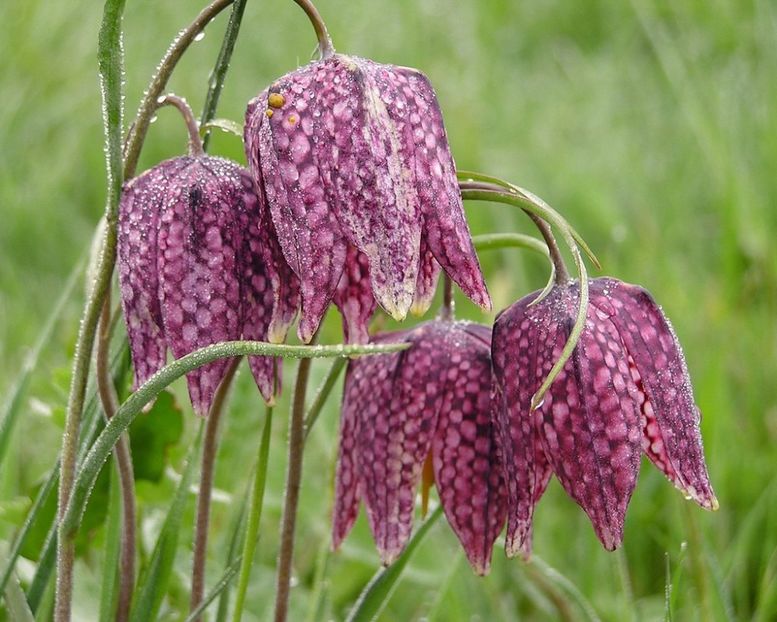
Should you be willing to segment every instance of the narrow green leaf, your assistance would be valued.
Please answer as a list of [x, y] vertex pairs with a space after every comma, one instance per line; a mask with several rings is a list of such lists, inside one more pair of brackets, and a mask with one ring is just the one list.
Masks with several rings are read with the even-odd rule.
[[602, 622], [590, 602], [586, 599], [574, 583], [555, 569], [553, 568], [536, 555], [533, 555], [529, 563], [529, 567], [538, 572], [546, 579], [566, 593], [579, 608], [583, 613], [589, 622]]
[[103, 565], [99, 621], [104, 622], [109, 622], [114, 619], [118, 597], [118, 590], [119, 560], [121, 548], [122, 502], [118, 472], [114, 464], [111, 472], [108, 513], [106, 524], [106, 541]]
[[[245, 517], [247, 505], [247, 500], [250, 496], [247, 492], [241, 496], [239, 508], [231, 520], [231, 525], [229, 541], [227, 549], [226, 564], [227, 569], [240, 557], [239, 552], [240, 543], [243, 542], [245, 527]], [[230, 592], [228, 588], [221, 592], [216, 617], [216, 622], [226, 622], [229, 608], [229, 598]]]
[[[11, 620], [15, 622], [33, 622], [34, 619], [24, 594], [15, 576], [11, 580], [7, 582], [4, 592], [1, 592], [5, 598], [7, 609]], [[4, 555], [0, 555], [0, 562], [7, 563]]]
[[474, 245], [477, 250], [492, 250], [515, 247], [530, 250], [549, 258], [548, 248], [545, 242], [532, 236], [515, 233], [503, 233], [501, 234], [486, 234], [473, 236], [472, 240]]
[[226, 590], [237, 573], [240, 567], [242, 561], [242, 557], [238, 556], [226, 568], [221, 578], [207, 594], [199, 605], [190, 613], [185, 622], [193, 622], [198, 619], [211, 603]]
[[21, 411], [21, 405], [30, 382], [32, 373], [36, 367], [41, 353], [46, 345], [50, 342], [55, 326], [74, 290], [83, 269], [83, 263], [81, 260], [72, 271], [64, 287], [51, 312], [48, 316], [33, 347], [24, 359], [20, 372], [9, 391], [0, 411], [0, 469], [4, 461], [12, 433]]
[[347, 622], [369, 622], [377, 619], [389, 601], [395, 589], [403, 571], [414, 553], [433, 525], [442, 514], [442, 507], [438, 506], [411, 538], [401, 556], [391, 565], [378, 571], [365, 587], [347, 618]]
[[175, 494], [168, 511], [149, 562], [140, 579], [131, 611], [130, 622], [143, 622], [156, 619], [173, 572], [173, 566], [178, 546], [178, 542], [192, 478], [197, 466], [197, 457], [202, 438], [203, 425], [201, 425], [196, 440], [191, 447]]
[[[27, 595], [33, 613], [37, 613], [41, 600], [44, 596], [54, 566], [57, 540], [56, 523], [52, 522], [42, 548], [37, 567]], [[9, 556], [9, 564], [2, 574], [1, 587], [16, 561], [33, 525], [58, 481], [60, 465], [58, 461], [48, 475], [46, 481], [39, 491], [38, 495], [16, 540]], [[90, 382], [87, 403], [84, 413], [79, 444], [78, 462], [82, 462], [90, 446], [97, 434], [98, 429], [103, 420], [101, 407], [94, 382]], [[111, 361], [111, 371], [115, 383], [123, 382], [129, 370], [129, 352], [126, 338]]]
[[304, 426], [305, 430], [305, 437], [306, 439], [311, 429], [318, 417], [327, 399], [338, 379], [347, 362], [345, 358], [339, 358], [334, 360], [326, 376], [322, 382], [317, 392], [313, 402], [306, 413]]
[[246, 525], [235, 607], [233, 614], [233, 622], [241, 622], [245, 598], [256, 546], [258, 541], [266, 480], [269, 456], [273, 408], [266, 407], [266, 416], [259, 448], [247, 524]]

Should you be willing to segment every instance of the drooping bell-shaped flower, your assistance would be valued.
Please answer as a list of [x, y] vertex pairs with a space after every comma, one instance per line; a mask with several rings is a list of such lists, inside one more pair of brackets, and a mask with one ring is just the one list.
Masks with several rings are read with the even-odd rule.
[[[277, 245], [265, 204], [249, 172], [230, 160], [199, 154], [166, 160], [125, 184], [120, 206], [118, 245], [119, 281], [137, 388], [164, 365], [168, 346], [176, 358], [209, 344], [241, 338], [282, 342], [298, 308], [298, 284]], [[207, 415], [215, 391], [229, 366], [225, 358], [209, 364], [187, 374], [189, 393], [196, 413]], [[276, 363], [272, 357], [249, 357], [250, 367], [264, 398], [272, 399]]]
[[588, 318], [576, 349], [534, 413], [530, 409], [531, 400], [563, 349], [577, 313], [579, 284], [557, 285], [543, 301], [531, 305], [537, 294], [527, 296], [503, 312], [495, 321], [492, 350], [495, 381], [496, 421], [505, 467], [509, 501], [507, 540], [507, 554], [530, 553], [532, 512], [553, 471], [569, 495], [586, 511], [602, 544], [611, 551], [622, 542], [626, 509], [636, 482], [643, 452], [683, 494], [707, 509], [716, 509], [718, 504], [709, 482], [700, 433], [700, 413], [694, 401], [689, 375], [679, 341], [661, 309], [644, 289], [609, 278], [590, 280]]
[[[411, 308], [420, 314], [429, 308], [441, 266], [473, 301], [488, 309], [491, 304], [469, 234], [439, 105], [429, 80], [417, 70], [380, 64], [364, 59], [335, 54], [285, 75], [249, 103], [246, 115], [245, 144], [250, 169], [266, 194], [283, 252], [301, 282], [302, 314], [298, 332], [302, 341], [310, 341], [344, 274], [356, 269], [369, 274], [369, 290], [358, 288], [356, 305], [360, 311], [347, 320], [351, 339], [365, 339], [368, 305], [363, 302], [368, 291], [393, 318], [402, 319]], [[344, 285], [337, 306], [349, 308], [349, 287]]]
[[432, 321], [406, 331], [374, 336], [373, 343], [411, 343], [406, 351], [351, 360], [348, 367], [343, 398], [333, 529], [333, 547], [339, 546], [357, 518], [360, 499], [365, 502], [369, 523], [383, 562], [388, 565], [401, 553], [411, 533], [417, 485], [431, 458], [431, 469], [445, 515], [460, 541], [473, 568], [481, 575], [488, 571], [493, 544], [505, 521], [506, 503], [502, 471], [496, 451], [491, 414], [490, 330], [484, 326], [463, 322]]

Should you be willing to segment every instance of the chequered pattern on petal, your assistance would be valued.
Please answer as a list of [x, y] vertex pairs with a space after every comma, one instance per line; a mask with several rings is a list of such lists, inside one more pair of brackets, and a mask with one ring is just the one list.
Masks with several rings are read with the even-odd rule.
[[[239, 247], [240, 299], [242, 307], [242, 335], [244, 339], [282, 343], [299, 305], [298, 280], [282, 257], [262, 194], [258, 190], [250, 174], [242, 169], [239, 176], [244, 189], [242, 203], [244, 208], [238, 213], [239, 225], [236, 231]], [[265, 400], [271, 402], [275, 394], [280, 392], [282, 364], [280, 360], [272, 357], [250, 356], [248, 362], [257, 385]]]
[[[638, 475], [640, 451], [644, 452], [672, 481], [706, 508], [715, 508], [717, 503], [710, 488], [702, 453], [698, 410], [694, 404], [688, 374], [676, 336], [657, 305], [644, 290], [609, 278], [590, 281], [590, 303], [585, 327], [577, 347], [534, 415], [528, 417], [530, 400], [561, 353], [575, 318], [579, 292], [578, 283], [556, 287], [542, 302], [530, 307], [536, 293], [523, 298], [496, 318], [492, 350], [500, 450], [504, 457], [510, 502], [509, 522], [517, 511], [517, 546], [528, 531], [529, 512], [537, 498], [533, 491], [545, 489], [541, 471], [526, 462], [539, 462], [527, 439], [533, 434], [540, 439], [545, 456], [567, 492], [586, 510], [602, 543], [611, 550], [622, 541], [625, 512]], [[513, 538], [513, 524], [508, 523], [508, 552]], [[529, 473], [541, 474], [531, 484]]]
[[490, 330], [475, 324], [484, 334], [461, 330], [455, 324], [445, 337], [446, 341], [442, 346], [450, 351], [442, 402], [432, 448], [434, 475], [441, 501], [448, 521], [461, 542], [471, 564], [478, 574], [484, 575], [488, 573], [493, 545], [504, 524], [507, 510], [507, 500], [495, 446], [490, 397], [491, 383]]
[[520, 553], [525, 559], [530, 556], [532, 544], [532, 524], [534, 509], [546, 486], [550, 475], [550, 468], [541, 445], [536, 424], [528, 407], [535, 390], [544, 378], [546, 364], [552, 353], [544, 344], [548, 344], [550, 331], [557, 332], [551, 321], [533, 317], [529, 305], [533, 298], [528, 295], [499, 316], [494, 326], [492, 345], [492, 356], [494, 372], [494, 419], [505, 472], [508, 495], [508, 523], [506, 537], [506, 553], [511, 557]]
[[279, 79], [249, 104], [246, 116], [245, 143], [249, 164], [258, 182], [264, 186], [283, 251], [292, 269], [301, 280], [303, 309], [299, 332], [304, 341], [311, 337], [332, 298], [342, 271], [347, 242], [367, 256], [373, 296], [393, 318], [403, 319], [411, 306], [417, 311], [429, 306], [441, 265], [475, 302], [489, 309], [491, 304], [471, 241], [438, 102], [426, 77], [414, 70], [378, 64], [364, 59], [335, 55], [325, 60], [314, 62]]
[[[361, 472], [358, 462], [358, 444], [362, 421], [374, 422], [385, 409], [391, 398], [392, 380], [400, 353], [364, 357], [351, 361], [347, 369], [340, 423], [340, 442], [336, 478], [335, 502], [333, 516], [333, 548], [337, 548], [350, 530], [358, 515], [359, 503], [361, 496]], [[373, 338], [373, 343], [383, 343], [401, 340], [402, 333], [395, 333]]]
[[[235, 163], [221, 158], [186, 156], [161, 163], [125, 186], [120, 207], [119, 232], [119, 273], [122, 296], [137, 383], [141, 383], [163, 365], [167, 346], [177, 358], [206, 345], [239, 338], [267, 340], [268, 332], [281, 342], [299, 304], [297, 281], [280, 252], [264, 202], [250, 173]], [[222, 379], [229, 361], [217, 361], [186, 375], [195, 412], [207, 415], [216, 388]], [[275, 362], [271, 358], [250, 357], [250, 365], [264, 398], [272, 399]]]
[[340, 544], [356, 517], [359, 496], [365, 501], [368, 519], [383, 562], [390, 563], [401, 553], [411, 533], [416, 488], [425, 462], [431, 451], [436, 482], [445, 513], [477, 573], [487, 573], [492, 546], [505, 520], [506, 500], [491, 429], [489, 329], [465, 323], [429, 322], [409, 331], [378, 336], [372, 340], [378, 343], [405, 341], [413, 345], [401, 353], [367, 357], [350, 362], [344, 392], [334, 523], [334, 547]]
[[407, 158], [412, 154], [412, 139], [404, 123], [397, 123], [393, 111], [406, 109], [407, 103], [396, 81], [401, 77], [385, 70], [384, 66], [361, 59], [338, 56], [318, 64], [316, 79], [318, 87], [314, 104], [320, 122], [315, 125], [316, 137], [315, 152], [326, 186], [330, 204], [350, 241], [367, 256], [375, 299], [396, 319], [403, 319], [412, 304], [418, 267], [421, 225], [418, 203], [407, 169]]
[[415, 146], [415, 180], [424, 219], [424, 233], [429, 247], [442, 267], [471, 300], [485, 309], [491, 309], [491, 301], [481, 272], [464, 213], [463, 204], [458, 185], [455, 166], [448, 143], [441, 112], [433, 87], [426, 76], [414, 69], [400, 69], [396, 71], [407, 76], [407, 84], [403, 87], [410, 101], [411, 107], [407, 115]]
[[429, 248], [425, 237], [422, 236], [420, 250], [420, 261], [416, 286], [415, 295], [411, 309], [412, 313], [417, 316], [421, 316], [425, 314], [431, 306], [435, 293], [441, 269], [440, 265]]
[[166, 345], [158, 294], [159, 282], [157, 274], [157, 234], [159, 214], [165, 199], [165, 189], [170, 179], [175, 178], [179, 171], [190, 163], [184, 159], [174, 159], [161, 164], [125, 184], [120, 205], [118, 235], [118, 271], [123, 310], [134, 367], [134, 389], [138, 387], [165, 364]]
[[[299, 337], [306, 343], [312, 339], [337, 287], [345, 260], [346, 242], [339, 225], [327, 202], [319, 168], [314, 155], [314, 128], [316, 121], [312, 104], [314, 93], [311, 83], [315, 75], [315, 65], [294, 73], [294, 79], [282, 78], [250, 104], [247, 114], [245, 136], [245, 146], [250, 166], [265, 190], [280, 244], [286, 259], [301, 282], [302, 314], [298, 328]], [[279, 107], [269, 107], [269, 95], [280, 95], [284, 103]]]
[[349, 246], [344, 269], [333, 300], [342, 314], [344, 335], [347, 343], [367, 343], [369, 339], [368, 329], [370, 320], [376, 308], [376, 304], [370, 284], [369, 262], [366, 256], [353, 246]]
[[718, 506], [710, 483], [704, 458], [700, 427], [700, 414], [694, 400], [690, 378], [680, 344], [668, 320], [648, 292], [637, 286], [606, 278], [594, 280], [591, 285], [591, 300], [593, 304], [610, 314], [621, 335], [632, 364], [632, 374], [639, 390], [638, 398], [642, 409], [646, 454], [677, 487], [703, 507], [713, 509]]
[[[241, 333], [240, 296], [236, 249], [239, 238], [236, 231], [235, 211], [242, 201], [243, 187], [232, 163], [215, 158], [190, 158], [190, 164], [181, 170], [167, 187], [159, 224], [157, 258], [162, 313], [166, 337], [175, 357], [179, 358], [198, 348], [217, 342], [238, 339]], [[190, 396], [196, 413], [206, 415], [215, 392], [228, 364], [228, 360], [218, 360], [187, 374]]]

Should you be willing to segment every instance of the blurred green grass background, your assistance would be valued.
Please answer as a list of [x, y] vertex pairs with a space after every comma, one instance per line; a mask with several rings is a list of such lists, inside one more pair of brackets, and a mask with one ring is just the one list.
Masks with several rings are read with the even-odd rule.
[[[619, 555], [599, 547], [585, 516], [554, 482], [537, 509], [534, 552], [574, 584], [604, 620], [665, 620], [668, 584], [671, 620], [776, 620], [777, 614], [777, 257], [772, 241], [777, 230], [777, 5], [767, 0], [493, 1], [396, 0], [390, 3], [318, 0], [338, 50], [424, 70], [437, 89], [458, 166], [508, 178], [542, 196], [564, 214], [598, 253], [606, 273], [646, 286], [662, 304], [683, 343], [701, 411], [707, 461], [722, 510], [710, 515], [686, 502], [654, 468], [645, 465], [627, 517], [625, 545]], [[100, 2], [12, 1], [0, 6], [0, 390], [5, 395], [69, 273], [87, 250], [106, 195], [95, 52]], [[491, 576], [482, 580], [471, 573], [451, 531], [441, 522], [420, 549], [381, 620], [553, 620], [580, 616], [558, 585], [496, 548]], [[336, 451], [338, 398], [334, 396], [311, 435], [305, 459], [291, 619], [341, 619], [379, 563], [363, 515], [341, 552], [327, 558], [332, 465]], [[39, 363], [0, 483], [0, 541], [13, 537], [40, 479], [56, 456], [82, 294], [79, 288]], [[306, 62], [315, 46], [312, 31], [299, 9], [287, 0], [251, 0], [248, 7], [218, 115], [241, 121], [246, 102], [276, 76]], [[241, 373], [223, 430], [208, 573], [210, 585], [221, 575], [227, 525], [248, 484], [264, 412], [248, 373]], [[131, 119], [153, 69], [175, 33], [196, 15], [198, 2], [128, 0], [125, 23], [127, 118]], [[265, 620], [271, 610], [284, 473], [287, 396], [275, 416], [268, 498], [248, 607], [254, 619]], [[481, 257], [497, 310], [545, 282], [545, 266], [515, 250]], [[221, 15], [185, 57], [170, 84], [199, 111], [227, 17]], [[143, 544], [149, 547], [196, 422], [185, 406], [185, 432], [166, 452], [167, 469], [160, 481], [139, 483]], [[187, 136], [175, 113], [165, 109], [152, 127], [140, 164], [143, 169], [184, 150]], [[101, 553], [95, 548], [84, 552], [77, 567], [76, 619], [91, 619], [96, 609]], [[472, 232], [532, 231], [527, 219], [501, 205], [468, 204]], [[191, 536], [183, 535], [175, 582], [163, 619], [180, 620], [186, 606]], [[238, 139], [218, 133], [211, 152], [245, 161]], [[325, 559], [328, 567], [320, 609], [312, 608], [316, 568]], [[339, 320], [331, 313], [321, 341], [339, 341]], [[460, 297], [459, 316], [491, 321]], [[313, 380], [322, 378], [328, 363], [316, 362]], [[98, 523], [90, 533], [99, 543], [103, 528]], [[19, 567], [23, 583], [32, 564]]]

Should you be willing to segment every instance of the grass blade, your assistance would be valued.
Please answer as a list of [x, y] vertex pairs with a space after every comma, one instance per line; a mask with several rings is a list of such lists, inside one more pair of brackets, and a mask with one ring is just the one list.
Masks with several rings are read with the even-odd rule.
[[208, 593], [194, 610], [190, 614], [184, 622], [193, 622], [198, 619], [205, 610], [216, 598], [220, 596], [229, 585], [241, 566], [242, 557], [238, 556], [226, 568], [221, 578]]
[[[240, 544], [243, 540], [243, 534], [245, 527], [245, 517], [249, 493], [245, 493], [242, 497], [238, 511], [232, 519], [231, 524], [230, 535], [227, 552], [226, 566], [228, 568], [234, 563], [236, 559], [241, 558], [238, 551]], [[219, 603], [216, 616], [216, 622], [224, 622], [227, 620], [229, 605], [229, 597], [230, 593], [227, 588], [220, 593]]]
[[150, 560], [139, 582], [130, 618], [130, 622], [143, 622], [156, 619], [172, 575], [184, 513], [194, 472], [197, 464], [197, 457], [202, 438], [203, 426], [201, 425], [195, 442], [190, 449], [182, 475], [156, 543]]
[[32, 373], [36, 366], [41, 353], [50, 340], [57, 321], [71, 296], [82, 272], [83, 262], [79, 262], [69, 276], [64, 288], [56, 302], [52, 311], [46, 320], [32, 349], [27, 355], [24, 360], [21, 371], [11, 388], [0, 412], [0, 469], [3, 464], [12, 433], [21, 410], [21, 404], [31, 378]]
[[376, 620], [387, 604], [395, 589], [403, 571], [415, 551], [436, 521], [442, 515], [442, 507], [438, 506], [435, 510], [410, 539], [406, 548], [399, 558], [390, 566], [379, 570], [365, 587], [347, 618], [347, 622], [367, 622]]
[[[8, 581], [4, 591], [5, 592], [1, 592], [5, 598], [7, 610], [11, 620], [15, 622], [33, 622], [34, 619], [22, 589], [14, 576], [12, 580]], [[5, 556], [3, 555], [0, 560], [5, 561]]]
[[114, 619], [118, 600], [119, 560], [121, 547], [122, 503], [117, 468], [112, 468], [111, 473], [106, 536], [106, 547], [103, 567], [100, 606], [100, 622], [109, 622]]

